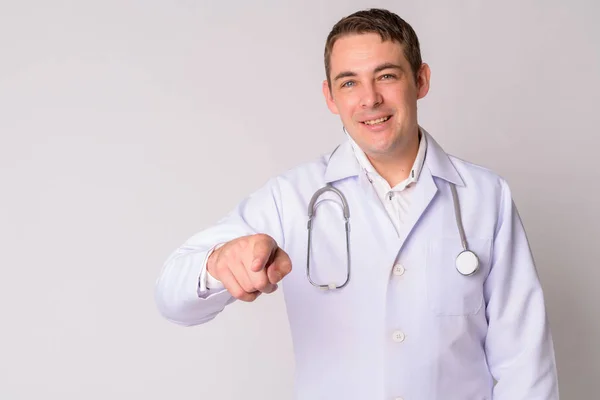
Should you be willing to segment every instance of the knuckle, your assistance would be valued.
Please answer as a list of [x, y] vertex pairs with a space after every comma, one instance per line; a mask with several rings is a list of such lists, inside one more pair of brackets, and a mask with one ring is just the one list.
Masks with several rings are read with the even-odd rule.
[[251, 293], [251, 292], [255, 291], [255, 289], [251, 284], [247, 282], [242, 282], [244, 283], [240, 283], [241, 288], [247, 293]]
[[269, 236], [263, 233], [258, 233], [254, 235], [254, 239], [262, 241], [268, 238]]
[[225, 272], [224, 271], [228, 270], [228, 262], [225, 260], [219, 260], [215, 266], [215, 269], [218, 274], [221, 275]]
[[260, 233], [255, 235], [256, 240], [261, 244], [266, 245], [270, 245], [273, 243], [273, 239], [268, 235], [263, 233]]
[[266, 279], [261, 279], [256, 285], [256, 289], [260, 291], [264, 291], [269, 288], [270, 284], [270, 282], [265, 278]]
[[248, 248], [250, 243], [250, 239], [248, 237], [244, 237], [239, 239], [237, 243], [239, 249], [243, 250]]
[[232, 252], [232, 248], [230, 247], [223, 247], [220, 251], [218, 255], [217, 265], [221, 265], [228, 262], [228, 261], [231, 257]]
[[243, 299], [243, 298], [247, 293], [243, 290], [240, 288], [236, 287], [234, 288], [228, 288], [229, 291], [231, 295], [235, 298], [239, 299]]

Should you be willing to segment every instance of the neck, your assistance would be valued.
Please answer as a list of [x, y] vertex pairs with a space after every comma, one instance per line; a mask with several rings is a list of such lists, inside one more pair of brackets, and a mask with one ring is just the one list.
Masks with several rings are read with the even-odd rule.
[[388, 183], [392, 188], [409, 177], [417, 155], [419, 147], [419, 136], [417, 133], [406, 146], [404, 146], [396, 152], [390, 155], [386, 155], [378, 157], [374, 157], [367, 155], [367, 157], [375, 169]]

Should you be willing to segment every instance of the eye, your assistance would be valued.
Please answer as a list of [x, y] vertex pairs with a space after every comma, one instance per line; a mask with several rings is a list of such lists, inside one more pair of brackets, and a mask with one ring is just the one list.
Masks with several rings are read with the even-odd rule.
[[381, 76], [380, 79], [385, 80], [394, 79], [397, 77], [393, 74], [385, 74]]
[[345, 87], [350, 87], [354, 86], [355, 82], [353, 81], [347, 81], [345, 82], [340, 86], [344, 88]]

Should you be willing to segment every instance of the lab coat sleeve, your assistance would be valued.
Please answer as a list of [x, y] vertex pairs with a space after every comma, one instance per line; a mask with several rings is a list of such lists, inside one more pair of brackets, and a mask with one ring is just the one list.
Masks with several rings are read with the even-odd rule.
[[155, 300], [158, 310], [164, 318], [179, 325], [192, 326], [205, 323], [213, 319], [235, 300], [225, 288], [203, 288], [202, 281], [208, 256], [217, 246], [239, 237], [259, 233], [263, 233], [272, 237], [280, 247], [284, 247], [281, 220], [281, 201], [277, 178], [273, 178], [265, 185], [244, 199], [230, 212], [216, 223], [192, 236], [169, 256], [163, 266], [155, 285]]
[[493, 400], [559, 400], [557, 372], [552, 338], [546, 311], [544, 297], [534, 261], [522, 222], [507, 184], [501, 180], [502, 190], [499, 217], [494, 240], [491, 269], [485, 284], [486, 311], [489, 325], [485, 346], [489, 368], [497, 383], [494, 389]]

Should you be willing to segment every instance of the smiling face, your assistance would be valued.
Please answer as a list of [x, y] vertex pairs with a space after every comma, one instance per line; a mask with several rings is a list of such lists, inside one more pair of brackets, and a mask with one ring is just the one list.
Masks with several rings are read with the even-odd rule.
[[330, 73], [331, 89], [326, 79], [323, 83], [323, 92], [331, 112], [339, 115], [348, 133], [363, 150], [370, 159], [383, 161], [403, 156], [412, 150], [416, 155], [418, 133], [417, 110], [417, 100], [425, 96], [429, 88], [429, 69], [426, 64], [422, 64], [415, 81], [415, 76], [404, 54], [402, 45], [393, 41], [382, 41], [381, 37], [375, 33], [345, 35], [336, 41], [331, 52], [330, 62], [331, 68]]

